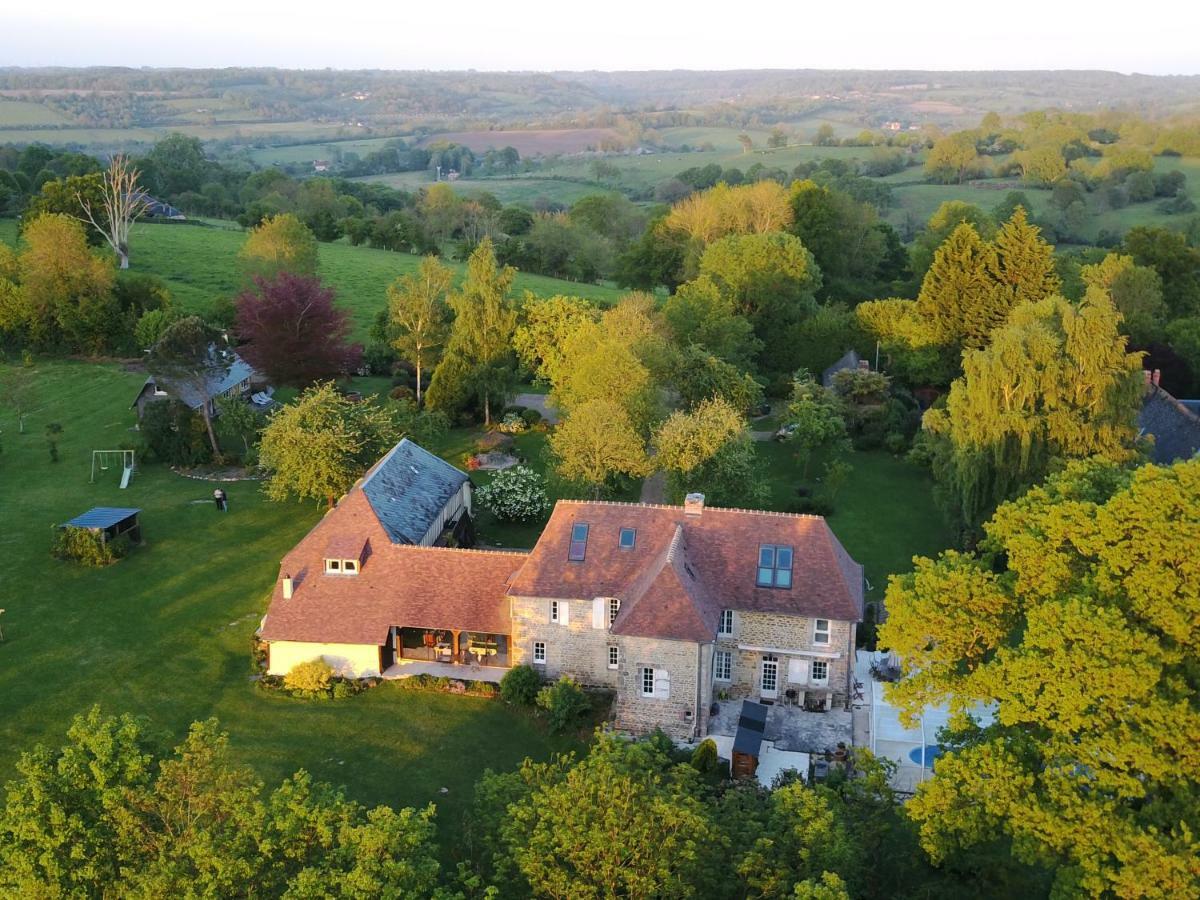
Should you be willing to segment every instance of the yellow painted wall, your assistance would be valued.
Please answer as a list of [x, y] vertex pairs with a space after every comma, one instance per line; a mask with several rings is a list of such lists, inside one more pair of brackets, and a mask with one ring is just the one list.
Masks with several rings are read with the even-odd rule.
[[286, 675], [296, 664], [322, 658], [338, 673], [346, 677], [367, 677], [379, 675], [379, 647], [375, 645], [347, 644], [330, 644], [303, 642], [278, 641], [270, 643], [269, 675]]

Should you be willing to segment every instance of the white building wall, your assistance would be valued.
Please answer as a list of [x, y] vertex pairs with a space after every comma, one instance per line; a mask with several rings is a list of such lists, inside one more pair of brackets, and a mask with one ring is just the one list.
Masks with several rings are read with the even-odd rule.
[[323, 658], [339, 675], [347, 677], [370, 677], [379, 676], [380, 646], [371, 644], [355, 644], [276, 641], [269, 643], [268, 674], [281, 676], [285, 675], [297, 664]]

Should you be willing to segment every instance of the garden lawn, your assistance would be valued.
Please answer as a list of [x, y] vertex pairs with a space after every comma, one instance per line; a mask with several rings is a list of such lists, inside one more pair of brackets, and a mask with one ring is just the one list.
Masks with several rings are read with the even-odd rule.
[[[226, 485], [231, 511], [216, 513], [211, 483], [186, 479], [157, 464], [140, 464], [128, 490], [118, 489], [120, 470], [114, 465], [89, 484], [90, 451], [134, 444], [132, 401], [144, 376], [125, 373], [118, 366], [67, 362], [38, 362], [36, 406], [19, 435], [13, 411], [0, 408], [0, 510], [4, 510], [0, 535], [0, 607], [4, 641], [0, 643], [0, 783], [14, 777], [18, 756], [39, 742], [59, 745], [73, 716], [98, 703], [106, 713], [131, 712], [143, 716], [171, 742], [179, 741], [192, 721], [215, 716], [230, 734], [233, 754], [271, 784], [300, 768], [345, 788], [356, 800], [400, 806], [437, 803], [445, 859], [451, 862], [471, 787], [486, 767], [510, 769], [527, 756], [538, 758], [579, 746], [576, 740], [549, 738], [540, 722], [495, 700], [405, 691], [389, 683], [346, 701], [303, 701], [259, 691], [252, 681], [251, 639], [266, 607], [281, 556], [321, 517], [317, 505], [267, 502], [253, 481]], [[48, 550], [53, 527], [96, 505], [139, 507], [145, 545], [106, 569], [86, 569], [50, 558]], [[51, 464], [43, 431], [49, 421], [63, 424], [59, 463]]]
[[[237, 255], [246, 238], [246, 232], [229, 228], [141, 223], [135, 225], [131, 241], [131, 270], [165, 278], [178, 302], [189, 311], [203, 313], [210, 311], [217, 299], [236, 293], [241, 283]], [[352, 313], [355, 340], [364, 341], [378, 311], [387, 307], [387, 288], [398, 276], [415, 271], [421, 260], [419, 256], [335, 242], [319, 244], [319, 276], [336, 291], [338, 303]], [[624, 293], [616, 288], [571, 282], [521, 273], [514, 282], [514, 295], [519, 298], [527, 290], [544, 297], [564, 293], [588, 298], [605, 305], [613, 304]], [[460, 277], [466, 264], [446, 261]]]
[[[902, 458], [880, 451], [852, 452], [846, 459], [855, 467], [835, 498], [833, 514], [827, 518], [830, 526], [852, 557], [864, 566], [869, 586], [868, 599], [882, 599], [889, 575], [910, 572], [914, 555], [934, 556], [953, 545], [953, 535], [933, 500], [931, 479], [928, 472]], [[768, 441], [755, 444], [767, 472], [771, 509], [787, 511], [795, 508], [796, 488], [802, 481], [793, 448], [785, 442]], [[815, 486], [824, 461], [815, 457], [810, 467], [809, 485]]]

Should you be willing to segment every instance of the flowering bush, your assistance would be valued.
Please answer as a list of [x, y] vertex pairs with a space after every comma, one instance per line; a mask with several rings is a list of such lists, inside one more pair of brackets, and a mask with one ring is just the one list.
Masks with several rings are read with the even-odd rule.
[[477, 498], [498, 518], [505, 521], [528, 521], [546, 513], [551, 505], [547, 494], [543, 477], [533, 470], [523, 465], [496, 472], [491, 482], [478, 491]]
[[499, 431], [510, 434], [521, 433], [527, 429], [527, 424], [520, 414], [515, 412], [511, 412], [506, 414], [496, 427]]

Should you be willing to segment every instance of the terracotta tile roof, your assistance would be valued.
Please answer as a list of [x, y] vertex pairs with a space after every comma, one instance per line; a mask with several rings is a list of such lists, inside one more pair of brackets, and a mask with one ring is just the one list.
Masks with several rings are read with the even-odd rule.
[[333, 559], [340, 559], [361, 560], [366, 548], [366, 540], [362, 535], [344, 534], [334, 534], [327, 543], [324, 552], [324, 558]]
[[[706, 625], [708, 606], [851, 621], [861, 620], [863, 604], [862, 566], [854, 563], [822, 517], [708, 507], [698, 516], [685, 516], [683, 507], [582, 501], [559, 501], [542, 536], [508, 589], [512, 596], [576, 598], [620, 597], [624, 608], [627, 598], [644, 592], [646, 597], [632, 608], [640, 629], [661, 628], [663, 638], [675, 629], [693, 632], [695, 622], [677, 626], [666, 622], [670, 614], [637, 609], [661, 588], [671, 610], [682, 607], [675, 588], [663, 579], [664, 562], [678, 531], [683, 545], [672, 576], [689, 596], [698, 620]], [[793, 547], [792, 588], [762, 588], [755, 585], [758, 548], [766, 543]], [[567, 561], [571, 528], [577, 522], [589, 524], [586, 558], [580, 562]], [[617, 544], [621, 528], [637, 528], [635, 548], [623, 551]], [[699, 588], [680, 578], [687, 575], [686, 564], [695, 573]]]
[[[392, 543], [360, 488], [355, 488], [282, 559], [281, 574], [291, 574], [295, 585], [292, 598], [284, 600], [279, 578], [261, 632], [262, 639], [338, 643], [383, 644], [389, 627], [452, 628], [508, 634], [511, 629], [510, 603], [506, 594], [507, 582], [528, 556], [522, 553], [422, 547]], [[365, 543], [364, 560], [359, 575], [324, 575], [325, 548], [342, 541]]]
[[714, 602], [689, 559], [682, 525], [676, 525], [673, 537], [667, 548], [635, 582], [622, 600], [621, 608], [611, 628], [612, 633], [633, 636], [652, 637], [701, 642], [711, 640], [717, 628], [721, 606]]

